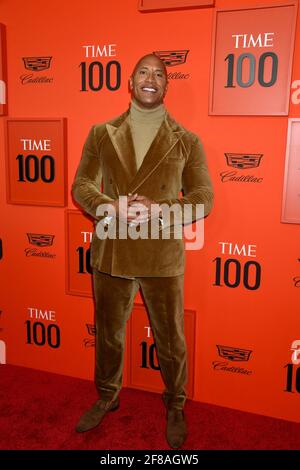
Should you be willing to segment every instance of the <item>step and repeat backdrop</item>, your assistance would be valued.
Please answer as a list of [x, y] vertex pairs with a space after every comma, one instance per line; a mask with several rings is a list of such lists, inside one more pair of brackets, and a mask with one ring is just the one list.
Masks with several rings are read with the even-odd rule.
[[[215, 193], [214, 209], [205, 220], [205, 241], [202, 249], [186, 250], [185, 295], [185, 328], [188, 350], [188, 395], [190, 399], [300, 422], [300, 85], [300, 24], [297, 0], [271, 1], [131, 0], [103, 2], [92, 0], [83, 7], [81, 3], [54, 0], [41, 6], [37, 0], [29, 0], [24, 11], [22, 0], [0, 2], [0, 206], [1, 210], [0, 243], [1, 298], [0, 303], [0, 362], [34, 368], [94, 380], [95, 326], [90, 259], [90, 245], [94, 230], [93, 220], [72, 199], [71, 188], [85, 140], [92, 125], [112, 119], [126, 110], [130, 102], [128, 80], [135, 64], [143, 54], [155, 52], [167, 65], [169, 84], [165, 104], [171, 115], [186, 128], [196, 133], [203, 143]], [[125, 364], [123, 386], [158, 392], [163, 389], [151, 327], [139, 292], [127, 328]]]

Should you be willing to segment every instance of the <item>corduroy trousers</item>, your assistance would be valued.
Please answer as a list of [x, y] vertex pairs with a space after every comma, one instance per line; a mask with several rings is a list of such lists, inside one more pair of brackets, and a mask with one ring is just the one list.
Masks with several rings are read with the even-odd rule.
[[96, 343], [95, 382], [101, 399], [107, 401], [115, 400], [121, 390], [123, 373], [126, 323], [130, 316], [137, 291], [141, 288], [143, 298], [145, 302], [155, 343], [157, 356], [161, 374], [165, 387], [163, 394], [163, 400], [168, 408], [183, 409], [186, 400], [187, 362], [186, 342], [184, 332], [184, 304], [183, 300], [184, 274], [172, 277], [136, 277], [132, 279], [113, 276], [93, 268], [93, 283], [96, 312]]

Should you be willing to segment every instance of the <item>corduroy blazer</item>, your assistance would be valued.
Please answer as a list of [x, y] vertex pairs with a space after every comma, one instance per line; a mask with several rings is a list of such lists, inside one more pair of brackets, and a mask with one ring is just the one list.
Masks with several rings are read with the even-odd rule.
[[[82, 209], [93, 217], [96, 223], [103, 218], [96, 215], [97, 206], [116, 200], [119, 196], [137, 193], [146, 196], [160, 204], [165, 203], [169, 205], [178, 202], [182, 208], [186, 204], [192, 204], [194, 221], [196, 217], [195, 206], [200, 203], [204, 204], [204, 217], [210, 212], [213, 204], [213, 188], [206, 161], [203, 145], [197, 135], [187, 130], [175, 121], [167, 111], [163, 121], [138, 171], [136, 164], [134, 146], [129, 121], [130, 108], [121, 115], [105, 123], [93, 125], [84, 144], [81, 159], [72, 186], [72, 194]], [[173, 238], [165, 239], [161, 237], [154, 239], [148, 238], [126, 239], [112, 238], [100, 239], [97, 235], [96, 226], [92, 237], [90, 263], [92, 267], [109, 274], [122, 277], [147, 276], [174, 276], [184, 273], [185, 265], [184, 239]]]

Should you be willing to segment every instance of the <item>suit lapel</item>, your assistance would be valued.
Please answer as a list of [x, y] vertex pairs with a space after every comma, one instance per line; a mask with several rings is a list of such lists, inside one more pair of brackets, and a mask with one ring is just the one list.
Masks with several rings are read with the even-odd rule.
[[184, 133], [185, 133], [170, 116], [167, 112], [163, 121], [143, 160], [143, 161], [138, 171], [137, 169], [134, 146], [129, 121], [129, 110], [121, 116], [124, 116], [120, 125], [106, 124], [107, 131], [111, 140], [117, 155], [126, 175], [128, 183], [128, 192], [134, 193], [152, 173], [173, 148]]
[[126, 175], [128, 182], [129, 183], [137, 172], [137, 167], [136, 163], [134, 146], [131, 132], [129, 122], [129, 110], [125, 114], [120, 125], [116, 126], [112, 124], [106, 124], [106, 128], [111, 141], [121, 164]]

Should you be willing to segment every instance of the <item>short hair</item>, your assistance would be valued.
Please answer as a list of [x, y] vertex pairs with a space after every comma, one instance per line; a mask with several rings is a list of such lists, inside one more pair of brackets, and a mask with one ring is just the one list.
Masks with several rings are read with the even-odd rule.
[[148, 53], [141, 57], [136, 64], [131, 75], [133, 78], [134, 74], [135, 76], [136, 70], [141, 62], [143, 60], [148, 57], [153, 57], [157, 58], [161, 65], [167, 79], [167, 69], [165, 64], [161, 58], [157, 55], [154, 53]]

